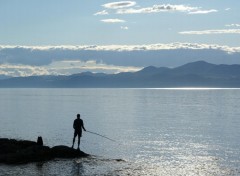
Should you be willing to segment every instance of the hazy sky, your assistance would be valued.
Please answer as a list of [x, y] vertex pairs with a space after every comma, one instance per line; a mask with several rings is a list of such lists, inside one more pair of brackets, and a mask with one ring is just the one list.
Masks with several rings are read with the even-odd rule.
[[[39, 1], [33, 0], [0, 0], [0, 74], [17, 75], [46, 74], [53, 74], [47, 68], [57, 69], [60, 61], [61, 68], [69, 68], [64, 72], [57, 70], [54, 74], [69, 74], [88, 69], [86, 62], [97, 65], [101, 64], [100, 69], [94, 69], [97, 71], [111, 70], [112, 72], [136, 70], [148, 65], [163, 66], [175, 66], [183, 64], [190, 61], [200, 60], [213, 61], [212, 59], [217, 59], [213, 53], [217, 53], [216, 56], [220, 58], [219, 62], [214, 60], [214, 63], [239, 63], [240, 43], [240, 0], [160, 0], [122, 1], [92, 0], [43, 0]], [[20, 71], [19, 66], [29, 68], [33, 66], [40, 67], [49, 71], [36, 73], [30, 72], [16, 73]], [[73, 65], [77, 63], [82, 63], [71, 71], [69, 64]], [[211, 50], [211, 58], [206, 54], [206, 50]], [[137, 50], [145, 51], [143, 55], [135, 52]], [[201, 51], [196, 52], [188, 51], [197, 49]], [[61, 52], [55, 48], [61, 46]], [[139, 64], [136, 59], [141, 56]], [[182, 49], [180, 56], [177, 51]], [[115, 56], [117, 52], [118, 61], [117, 62]], [[162, 52], [167, 52], [170, 54], [162, 54]], [[87, 54], [90, 49], [91, 51], [90, 55]], [[45, 47], [44, 50], [38, 47]], [[80, 53], [75, 51], [80, 49]], [[95, 54], [91, 54], [94, 49]], [[31, 51], [36, 51], [32, 55]], [[9, 72], [9, 67], [13, 67]], [[83, 56], [82, 50], [85, 51]]]

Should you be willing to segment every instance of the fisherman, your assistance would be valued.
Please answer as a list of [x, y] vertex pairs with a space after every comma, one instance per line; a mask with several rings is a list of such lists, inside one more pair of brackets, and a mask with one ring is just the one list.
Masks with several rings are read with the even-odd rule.
[[72, 147], [73, 149], [74, 145], [76, 136], [78, 136], [78, 150], [81, 150], [79, 149], [80, 143], [80, 138], [82, 135], [82, 128], [85, 132], [86, 130], [84, 126], [83, 120], [81, 119], [80, 118], [80, 114], [77, 114], [77, 119], [74, 120], [73, 127], [75, 131], [74, 132], [73, 142]]

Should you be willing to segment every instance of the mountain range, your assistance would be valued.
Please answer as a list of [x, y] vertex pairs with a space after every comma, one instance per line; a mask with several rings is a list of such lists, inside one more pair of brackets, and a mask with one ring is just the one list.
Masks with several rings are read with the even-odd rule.
[[10, 78], [2, 75], [0, 81], [0, 87], [3, 88], [167, 88], [190, 87], [207, 87], [236, 88], [240, 88], [240, 65], [227, 65], [223, 64], [219, 65], [211, 64], [204, 61], [198, 61], [190, 63], [174, 68], [158, 67], [150, 66], [136, 72], [124, 72], [116, 74], [93, 73], [89, 72], [85, 72], [71, 75], [67, 76], [62, 75], [54, 76], [53, 75], [45, 76], [14, 77]]

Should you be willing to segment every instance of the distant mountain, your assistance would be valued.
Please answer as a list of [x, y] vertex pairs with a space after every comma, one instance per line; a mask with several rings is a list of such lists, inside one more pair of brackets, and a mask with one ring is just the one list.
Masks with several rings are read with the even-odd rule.
[[150, 67], [147, 67], [137, 72], [135, 72], [135, 74], [149, 76], [162, 73], [170, 70], [169, 68], [163, 67], [158, 68], [153, 66], [148, 66]]
[[7, 87], [40, 88], [135, 88], [143, 88], [150, 87], [148, 88], [177, 87], [225, 87], [240, 88], [240, 65], [218, 65], [212, 64], [202, 61], [196, 61], [198, 62], [189, 63], [179, 67], [174, 68], [156, 67], [150, 66], [136, 72], [127, 72], [115, 74], [94, 73], [88, 72], [81, 73], [68, 76], [39, 76], [21, 77], [17, 77], [6, 79], [0, 80], [0, 87]]
[[199, 61], [197, 62], [189, 63], [179, 67], [175, 68], [174, 71], [175, 74], [194, 74], [203, 76], [214, 77], [225, 77], [227, 78], [232, 76], [234, 77], [238, 77], [240, 74], [240, 65], [217, 65], [208, 63], [204, 61]]
[[0, 80], [12, 78], [10, 76], [4, 75], [0, 75]]

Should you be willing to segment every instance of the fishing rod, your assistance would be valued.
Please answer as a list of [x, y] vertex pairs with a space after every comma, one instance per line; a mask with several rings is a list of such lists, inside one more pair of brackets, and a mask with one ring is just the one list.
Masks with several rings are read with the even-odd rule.
[[86, 130], [86, 132], [97, 135], [112, 141], [114, 142], [118, 142], [117, 141], [112, 139], [100, 134], [90, 131]]

